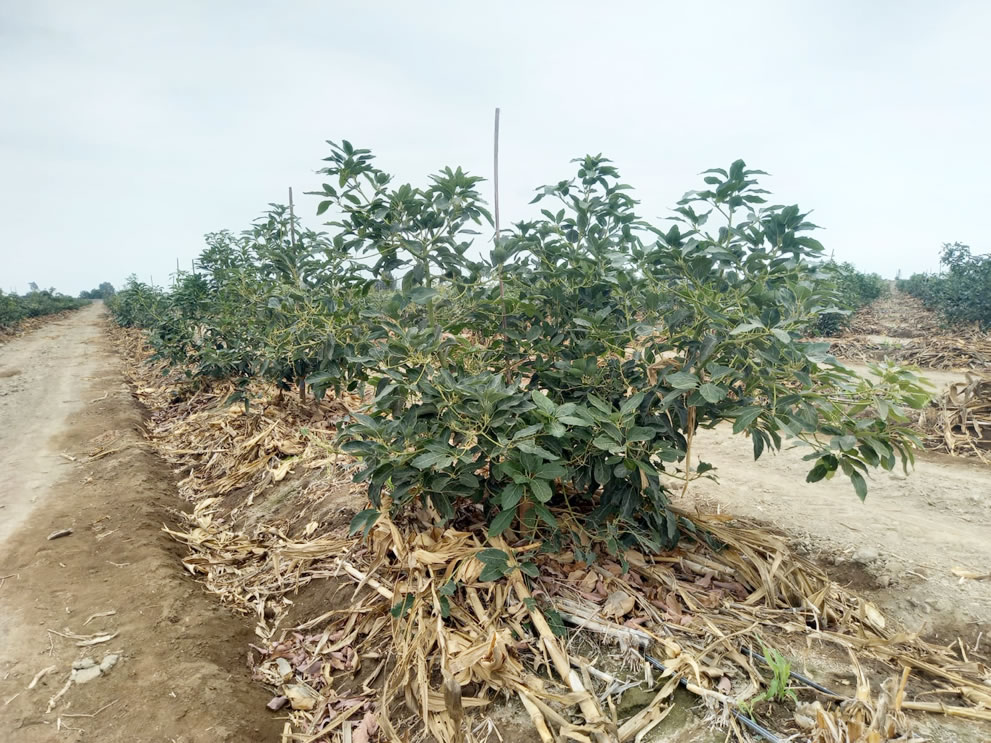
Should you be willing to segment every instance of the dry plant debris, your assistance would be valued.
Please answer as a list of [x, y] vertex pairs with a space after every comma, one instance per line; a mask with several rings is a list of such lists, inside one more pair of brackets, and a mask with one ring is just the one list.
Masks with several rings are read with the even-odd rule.
[[951, 454], [965, 454], [974, 456], [986, 463], [991, 463], [991, 383], [991, 376], [968, 374], [966, 382], [958, 382], [951, 385], [943, 395], [922, 412], [918, 425], [925, 437], [925, 442], [928, 448], [945, 451]]
[[921, 301], [903, 292], [893, 291], [889, 296], [858, 311], [851, 320], [849, 331], [842, 336], [831, 340], [833, 354], [841, 358], [865, 362], [887, 359], [926, 368], [986, 370], [991, 368], [991, 336], [977, 327], [947, 327], [935, 313], [925, 307]]
[[[542, 741], [638, 741], [671, 710], [673, 692], [682, 682], [742, 741], [748, 735], [729, 714], [766, 684], [756, 655], [764, 638], [790, 636], [847, 651], [859, 682], [854, 699], [821, 698], [800, 707], [787, 732], [821, 742], [909, 740], [906, 709], [991, 721], [991, 666], [986, 655], [934, 644], [893, 626], [872, 603], [832, 583], [822, 569], [791, 551], [780, 535], [721, 516], [684, 514], [682, 545], [673, 552], [650, 556], [635, 552], [586, 564], [569, 553], [543, 554], [521, 533], [488, 541], [479, 515], [466, 511], [453, 527], [439, 528], [426, 510], [402, 524], [381, 516], [364, 541], [312, 522], [302, 529], [246, 516], [254, 498], [296, 468], [346, 477], [346, 458], [332, 451], [333, 421], [360, 400], [332, 401], [304, 407], [287, 400], [249, 412], [222, 404], [226, 390], [200, 391], [175, 401], [155, 369], [143, 364], [131, 373], [138, 397], [152, 410], [151, 439], [184, 474], [180, 491], [196, 505], [181, 525], [167, 531], [190, 548], [183, 564], [234, 611], [255, 615], [257, 640], [250, 656], [255, 676], [275, 693], [269, 707], [289, 716], [283, 741], [403, 740], [477, 741], [474, 722], [502, 698], [517, 697]], [[646, 647], [665, 667], [652, 702], [626, 719], [618, 719], [613, 693], [618, 680], [574, 651], [560, 636], [564, 620], [601, 643], [620, 642], [620, 653], [637, 659], [644, 679], [652, 678], [639, 652]], [[299, 588], [318, 579], [338, 591], [325, 610], [305, 619], [290, 614]], [[506, 580], [481, 580], [482, 570], [497, 550], [510, 569]], [[116, 332], [135, 360], [145, 356], [135, 333]], [[861, 664], [894, 679], [873, 690]], [[938, 693], [945, 702], [910, 700], [912, 694]], [[362, 507], [360, 489], [353, 488], [355, 509]]]

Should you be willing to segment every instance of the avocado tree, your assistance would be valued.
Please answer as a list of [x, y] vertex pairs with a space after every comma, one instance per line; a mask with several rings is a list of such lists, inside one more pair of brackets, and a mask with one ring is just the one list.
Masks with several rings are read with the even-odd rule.
[[275, 205], [244, 234], [212, 233], [193, 273], [179, 275], [169, 294], [132, 280], [111, 302], [120, 323], [147, 326], [161, 356], [204, 381], [233, 379], [246, 403], [248, 382], [256, 377], [305, 394], [373, 390], [367, 404], [343, 429], [341, 446], [361, 461], [357, 479], [367, 483], [371, 507], [356, 516], [354, 529], [368, 529], [386, 506], [396, 515], [414, 504], [426, 506], [442, 521], [483, 516], [493, 537], [511, 529], [555, 547], [568, 543], [581, 552], [598, 542], [615, 552], [637, 544], [654, 550], [674, 543], [681, 531], [669, 494], [712, 469], [693, 443], [697, 429], [725, 423], [752, 440], [755, 458], [787, 444], [805, 448], [810, 482], [842, 474], [863, 499], [870, 469], [910, 465], [916, 441], [904, 409], [924, 405], [926, 395], [910, 372], [878, 366], [875, 381], [862, 379], [828, 355], [828, 346], [805, 340], [809, 327], [842, 301], [806, 213], [795, 206], [769, 204], [756, 171], [739, 162], [705, 172], [702, 187], [685, 195], [665, 225], [646, 220], [615, 166], [601, 155], [579, 158], [574, 176], [536, 190], [537, 216], [488, 239], [491, 220], [479, 190], [481, 179], [455, 167], [438, 171], [425, 185], [399, 184], [376, 165], [372, 153], [343, 141], [325, 159], [318, 212], [329, 217], [326, 233], [304, 229], [285, 207]]
[[[444, 520], [457, 517], [457, 502], [475, 502], [485, 511], [493, 536], [512, 526], [554, 543], [600, 539], [613, 551], [638, 542], [654, 549], [676, 541], [679, 522], [667, 505], [670, 486], [710, 470], [708, 464], [690, 465], [693, 432], [726, 421], [753, 439], [755, 457], [789, 439], [808, 448], [810, 482], [842, 472], [864, 498], [868, 468], [910, 464], [915, 441], [902, 408], [922, 405], [927, 397], [909, 373], [884, 368], [877, 383], [863, 380], [828, 356], [828, 347], [801, 339], [820, 312], [836, 303], [834, 287], [817, 273], [823, 247], [807, 234], [815, 228], [796, 206], [767, 206], [755, 172], [741, 162], [705, 173], [706, 189], [688, 193], [676, 208], [677, 222], [664, 230], [639, 218], [629, 189], [605, 157], [578, 160], [578, 176], [538, 190], [542, 219], [520, 223], [499, 238], [483, 267], [465, 261], [466, 249], [430, 255], [445, 272], [424, 291], [413, 278], [402, 287], [378, 321], [386, 331], [367, 372], [377, 388], [372, 406], [344, 431], [345, 449], [361, 459], [373, 507], [355, 517], [355, 528], [367, 527], [376, 517], [386, 491], [394, 511], [414, 502], [429, 503]], [[390, 213], [370, 201], [343, 206], [376, 248], [402, 233], [375, 220]], [[466, 307], [447, 328], [437, 322], [437, 312], [402, 314], [404, 303], [456, 301]], [[326, 172], [343, 177], [347, 162], [334, 165]], [[467, 238], [445, 233], [448, 244], [463, 245]], [[479, 197], [472, 192], [467, 208], [475, 208]], [[421, 221], [443, 220], [420, 212]]]

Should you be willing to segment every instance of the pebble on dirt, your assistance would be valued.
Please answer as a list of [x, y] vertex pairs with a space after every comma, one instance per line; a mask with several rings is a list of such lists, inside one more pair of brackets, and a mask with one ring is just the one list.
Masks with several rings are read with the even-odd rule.
[[877, 561], [880, 557], [880, 553], [876, 548], [868, 546], [863, 546], [856, 550], [851, 557], [851, 560], [856, 563], [867, 564]]
[[90, 658], [85, 658], [73, 663], [72, 668], [71, 681], [77, 684], [81, 684], [86, 683], [108, 673], [120, 659], [119, 654], [108, 654], [98, 663]]
[[52, 540], [63, 537], [71, 535], [73, 531], [70, 527], [65, 529], [60, 529], [53, 532], [47, 537], [47, 540]]

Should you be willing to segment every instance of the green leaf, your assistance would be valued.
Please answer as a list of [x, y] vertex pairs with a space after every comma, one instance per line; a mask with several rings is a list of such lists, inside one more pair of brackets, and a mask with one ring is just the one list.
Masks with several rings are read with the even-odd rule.
[[558, 524], [555, 518], [548, 508], [542, 503], [535, 503], [533, 507], [534, 510], [537, 515], [542, 521], [553, 529], [558, 528]]
[[862, 475], [856, 470], [851, 470], [848, 475], [853, 485], [857, 495], [862, 502], [866, 499], [867, 491], [868, 490], [866, 481]]
[[666, 379], [668, 384], [676, 389], [683, 390], [694, 389], [698, 386], [699, 380], [695, 374], [684, 371], [678, 371], [678, 372], [668, 375]]
[[593, 475], [595, 482], [602, 486], [606, 484], [612, 479], [612, 473], [610, 468], [606, 464], [604, 459], [598, 458], [595, 462], [593, 468]]
[[516, 444], [516, 448], [525, 453], [535, 455], [549, 461], [558, 459], [559, 456], [531, 442], [527, 442], [523, 441]]
[[519, 503], [523, 496], [524, 490], [522, 485], [513, 483], [506, 486], [500, 493], [500, 502], [503, 509], [513, 509]]
[[456, 592], [457, 588], [457, 584], [455, 580], [450, 580], [442, 586], [438, 591], [439, 595], [444, 596], [453, 596]]
[[744, 323], [737, 326], [730, 331], [730, 335], [737, 335], [746, 332], [758, 329], [763, 329], [764, 326], [758, 322], [750, 322], [748, 323]]
[[646, 427], [637, 426], [630, 429], [626, 436], [626, 440], [631, 443], [649, 441], [653, 440], [656, 435], [655, 429]]
[[542, 464], [535, 474], [535, 477], [543, 479], [550, 480], [566, 477], [568, 470], [563, 466], [556, 462]]
[[390, 613], [395, 619], [403, 619], [412, 607], [415, 600], [413, 593], [407, 593], [402, 601], [398, 603], [390, 609]]
[[487, 548], [480, 551], [475, 555], [477, 559], [486, 565], [492, 565], [504, 568], [508, 566], [508, 557], [507, 553], [501, 550], [492, 548]]
[[717, 403], [726, 397], [728, 391], [725, 387], [708, 382], [699, 387], [699, 392], [705, 400], [711, 403]]
[[518, 566], [521, 572], [530, 577], [535, 578], [539, 577], [539, 571], [538, 567], [535, 563], [529, 562], [525, 562], [527, 563], [522, 563]]
[[785, 331], [779, 328], [772, 328], [770, 332], [779, 340], [785, 343], [790, 343], [792, 339], [790, 335]]
[[607, 451], [615, 453], [623, 451], [625, 447], [613, 439], [603, 434], [601, 434], [593, 439], [592, 444], [598, 448]]
[[644, 392], [638, 392], [623, 402], [620, 409], [620, 413], [623, 415], [627, 415], [635, 411], [641, 404], [645, 396]]
[[615, 412], [614, 408], [610, 404], [593, 394], [589, 394], [587, 399], [594, 407], [607, 414], [611, 414]]
[[549, 627], [554, 635], [560, 638], [564, 638], [568, 636], [568, 632], [563, 619], [559, 612], [548, 608], [543, 611]]
[[732, 413], [735, 417], [732, 432], [736, 434], [741, 432], [753, 423], [763, 411], [761, 407], [752, 406], [732, 411]]
[[497, 580], [505, 576], [506, 568], [493, 565], [485, 565], [479, 576], [479, 580], [483, 582], [489, 582]]
[[531, 393], [531, 398], [533, 401], [541, 411], [549, 415], [554, 415], [558, 406], [552, 401], [542, 392], [538, 390], [533, 390]]
[[421, 286], [413, 288], [409, 293], [411, 300], [418, 305], [426, 305], [430, 300], [438, 295], [438, 291], [435, 289]]
[[516, 507], [502, 511], [491, 521], [489, 528], [488, 535], [490, 538], [500, 535], [510, 526], [514, 519], [516, 514]]
[[359, 531], [363, 531], [363, 537], [366, 536], [379, 517], [380, 513], [377, 509], [371, 508], [359, 512], [351, 520], [349, 528], [349, 536], [352, 536]]
[[530, 481], [529, 487], [535, 499], [542, 503], [546, 503], [552, 498], [553, 492], [551, 487], [546, 480], [535, 479]]
[[412, 465], [418, 469], [422, 470], [432, 468], [437, 469], [438, 467], [442, 468], [447, 466], [454, 460], [449, 455], [431, 451], [422, 454], [413, 459]]
[[827, 465], [820, 461], [809, 472], [806, 477], [806, 482], [813, 483], [821, 481], [830, 471]]
[[838, 438], [837, 441], [839, 448], [843, 451], [849, 451], [855, 449], [858, 443], [856, 436], [850, 435], [843, 435]]

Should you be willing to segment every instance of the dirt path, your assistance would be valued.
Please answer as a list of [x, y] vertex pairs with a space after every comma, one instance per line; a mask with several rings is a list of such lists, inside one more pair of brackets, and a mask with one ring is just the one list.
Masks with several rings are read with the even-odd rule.
[[[160, 533], [175, 497], [171, 474], [143, 441], [141, 420], [102, 329], [102, 307], [98, 304], [0, 346], [0, 520], [0, 739], [14, 743], [73, 741], [193, 743], [277, 740], [281, 726], [264, 707], [267, 697], [251, 680], [243, 657], [252, 635], [249, 623], [236, 620], [179, 571], [175, 546]], [[73, 684], [48, 713], [49, 700], [65, 686], [74, 662], [89, 658], [99, 663], [111, 654], [120, 658], [106, 673], [84, 684]], [[80, 648], [70, 634], [112, 639]], [[73, 528], [72, 535], [49, 541], [46, 536], [61, 528]], [[32, 690], [27, 688], [36, 674], [51, 667]], [[88, 456], [98, 449], [109, 453], [96, 459]]]
[[[916, 468], [906, 477], [899, 469], [892, 473], [878, 472], [872, 476], [867, 500], [861, 503], [844, 477], [809, 485], [804, 481], [809, 463], [801, 461], [804, 449], [786, 450], [754, 462], [750, 440], [731, 433], [728, 426], [699, 432], [694, 449], [700, 458], [716, 466], [719, 483], [700, 479], [692, 487], [688, 508], [698, 501], [712, 508], [756, 519], [785, 531], [798, 546], [822, 560], [835, 580], [859, 590], [910, 629], [948, 643], [961, 636], [972, 644], [982, 632], [984, 648], [991, 635], [991, 580], [960, 580], [952, 570], [960, 567], [978, 573], [991, 573], [991, 469], [974, 460], [927, 453], [920, 455]], [[964, 372], [924, 372], [937, 390], [963, 377]]]

